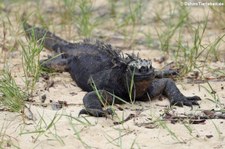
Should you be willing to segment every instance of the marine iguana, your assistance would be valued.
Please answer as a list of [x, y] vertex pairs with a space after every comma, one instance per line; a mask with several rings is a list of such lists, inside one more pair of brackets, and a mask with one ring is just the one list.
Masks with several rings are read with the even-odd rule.
[[44, 62], [42, 66], [58, 71], [68, 71], [73, 79], [81, 89], [88, 92], [83, 98], [83, 102], [85, 109], [81, 110], [79, 114], [88, 114], [97, 117], [104, 117], [113, 113], [110, 109], [103, 110], [104, 105], [120, 104], [124, 101], [129, 102], [132, 100], [139, 101], [148, 101], [153, 98], [162, 95], [168, 98], [170, 102], [170, 105], [183, 106], [183, 105], [192, 107], [194, 105], [199, 105], [197, 101], [202, 99], [197, 96], [187, 97], [182, 94], [176, 86], [173, 80], [169, 78], [165, 78], [165, 76], [176, 75], [176, 71], [172, 70], [157, 71], [153, 68], [150, 60], [145, 60], [133, 55], [124, 56], [121, 51], [114, 48], [110, 45], [97, 40], [86, 39], [81, 42], [75, 43], [71, 43], [66, 41], [46, 30], [41, 28], [32, 26], [25, 21], [23, 21], [23, 27], [28, 38], [34, 39], [42, 44], [47, 49], [62, 54], [55, 58], [51, 58]]

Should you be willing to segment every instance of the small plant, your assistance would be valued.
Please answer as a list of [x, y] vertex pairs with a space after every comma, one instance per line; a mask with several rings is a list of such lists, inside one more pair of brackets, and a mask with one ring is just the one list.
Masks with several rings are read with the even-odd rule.
[[[88, 126], [94, 126], [97, 124], [91, 124], [93, 123], [89, 121], [86, 117], [82, 117], [83, 119], [83, 120], [79, 118], [81, 117], [75, 117], [70, 114], [71, 115], [64, 114], [66, 115], [62, 115], [66, 117], [67, 117], [71, 124], [74, 125], [80, 125], [85, 127]], [[76, 123], [73, 123], [74, 120]]]
[[179, 135], [178, 137], [177, 135], [174, 131], [170, 129], [165, 121], [158, 120], [157, 122], [156, 120], [157, 125], [161, 127], [166, 131], [168, 132], [172, 139], [173, 139], [181, 143], [185, 142], [180, 138], [179, 139]]
[[[27, 92], [30, 97], [33, 95], [33, 91], [35, 90], [35, 85], [39, 78], [41, 73], [40, 58], [40, 52], [42, 51], [43, 47], [41, 43], [42, 43], [44, 38], [39, 41], [36, 42], [35, 39], [34, 34], [32, 37], [33, 39], [29, 41], [28, 45], [26, 46], [22, 43], [21, 42], [22, 50], [22, 59], [23, 69], [25, 77], [25, 81], [24, 79], [26, 90]], [[38, 44], [39, 43], [41, 44]]]
[[217, 123], [214, 123], [213, 119], [212, 121], [213, 125], [215, 128], [218, 135], [219, 139], [223, 139], [222, 135], [220, 134], [224, 134], [222, 132], [216, 124]]
[[182, 27], [187, 19], [188, 15], [183, 15], [185, 16], [180, 17], [180, 19], [177, 23], [173, 24], [174, 23], [169, 23], [168, 28], [167, 28], [161, 33], [157, 32], [159, 31], [157, 30], [156, 29], [157, 33], [160, 43], [162, 52], [163, 51], [169, 53], [170, 43], [171, 43], [171, 39], [174, 35], [178, 29]]
[[34, 128], [35, 130], [34, 131], [30, 131], [24, 132], [23, 128], [20, 134], [20, 135], [33, 134], [35, 135], [33, 139], [34, 144], [38, 139], [39, 138], [44, 135], [48, 136], [50, 135], [54, 137], [56, 141], [57, 141], [61, 144], [64, 145], [64, 141], [62, 139], [57, 133], [56, 123], [62, 118], [62, 114], [55, 113], [54, 117], [52, 119], [51, 118], [49, 123], [45, 118], [44, 120], [44, 115], [39, 113], [40, 120], [36, 123], [35, 122]]
[[217, 95], [215, 90], [214, 90], [209, 82], [207, 82], [208, 87], [206, 87], [202, 85], [200, 86], [205, 89], [211, 97], [212, 98], [205, 98], [215, 104], [216, 107], [221, 107], [222, 104], [218, 95]]
[[182, 61], [183, 62], [182, 65], [183, 65], [182, 74], [186, 74], [194, 69], [198, 67], [197, 63], [196, 63], [198, 59], [201, 55], [205, 49], [205, 48], [202, 44], [203, 37], [206, 30], [208, 21], [206, 17], [206, 21], [204, 21], [203, 26], [200, 22], [196, 28], [194, 27], [190, 24], [191, 31], [193, 32], [193, 42], [192, 40], [193, 45], [189, 46], [191, 45], [186, 44], [184, 45], [183, 37], [184, 39], [183, 33], [185, 29], [180, 29], [179, 35], [177, 43], [177, 49], [175, 55], [175, 61], [178, 62]]
[[110, 8], [110, 14], [112, 17], [116, 17], [116, 1], [114, 0], [109, 0]]
[[132, 6], [131, 0], [127, 0], [127, 3], [129, 3], [125, 5], [128, 5], [129, 11], [129, 15], [126, 17], [125, 22], [127, 22], [129, 25], [129, 21], [131, 23], [134, 28], [137, 24], [138, 22], [139, 24], [142, 20], [142, 13], [143, 13], [142, 11], [143, 5], [141, 1], [139, 0], [133, 5]]
[[[108, 143], [116, 147], [121, 149], [126, 148], [128, 148], [127, 145], [125, 148], [125, 145], [123, 145], [127, 142], [125, 140], [125, 143], [123, 137], [124, 139], [124, 137], [129, 135], [133, 133], [133, 130], [129, 130], [129, 129], [123, 127], [123, 124], [122, 127], [114, 127], [113, 130], [114, 131], [117, 133], [116, 136], [113, 134], [109, 134], [105, 133], [104, 135], [105, 139], [109, 142]], [[130, 144], [131, 146], [130, 148], [141, 148], [138, 145], [137, 140], [136, 142], [137, 138], [136, 136], [133, 140], [134, 141]]]
[[217, 28], [218, 26], [220, 29], [224, 29], [225, 25], [224, 27], [225, 21], [225, 0], [215, 0], [218, 2], [223, 3], [223, 6], [210, 6], [210, 8], [212, 12], [212, 16], [213, 16], [212, 18]]
[[195, 69], [197, 69], [201, 72], [203, 72], [203, 69], [207, 66], [206, 64], [200, 65], [197, 63], [199, 60], [199, 58], [203, 58], [205, 61], [210, 60], [210, 58], [214, 60], [214, 61], [218, 61], [220, 58], [218, 54], [218, 50], [217, 50], [221, 42], [223, 42], [223, 38], [225, 37], [225, 34], [219, 37], [210, 43], [206, 45], [203, 45], [202, 41], [203, 41], [205, 31], [206, 32], [208, 21], [207, 17], [203, 23], [204, 24], [199, 23], [197, 27], [192, 27], [191, 29], [193, 32], [193, 37], [192, 41], [193, 45], [185, 44], [184, 45], [183, 36], [183, 29], [181, 29], [179, 35], [177, 43], [177, 50], [175, 50], [175, 62], [176, 60], [177, 64], [181, 64], [180, 62], [182, 62], [182, 68], [181, 74], [184, 75], [190, 72]]
[[89, 0], [79, 0], [78, 2], [79, 12], [76, 13], [80, 13], [76, 18], [76, 24], [78, 28], [79, 34], [85, 37], [90, 37], [94, 28], [97, 24], [96, 22], [91, 21], [92, 13], [92, 2]]
[[24, 100], [27, 99], [27, 96], [16, 83], [15, 79], [12, 76], [10, 71], [6, 68], [1, 72], [0, 89], [0, 103], [10, 110], [10, 111], [15, 112], [22, 112], [25, 107], [25, 105]]
[[143, 32], [143, 33], [145, 37], [145, 42], [148, 48], [154, 47], [153, 46], [153, 39], [152, 35], [150, 31], [146, 32]]
[[218, 39], [214, 39], [216, 40], [214, 41], [208, 45], [208, 50], [206, 58], [207, 60], [208, 56], [214, 57], [213, 58], [214, 61], [219, 61], [220, 59], [220, 57], [217, 49], [218, 49], [219, 44], [222, 42], [225, 42], [223, 40], [225, 36], [225, 34], [221, 35], [223, 36], [216, 38]]
[[3, 124], [0, 128], [0, 149], [6, 148], [8, 147], [12, 147], [16, 148], [20, 149], [19, 148], [18, 144], [15, 143], [17, 143], [17, 139], [7, 134], [8, 127], [9, 129], [12, 125], [11, 126], [12, 122], [11, 120], [10, 122], [6, 123], [7, 122], [3, 122]]
[[63, 12], [61, 12], [62, 17], [61, 15], [62, 21], [61, 19], [62, 24], [64, 24], [73, 23], [74, 19], [75, 13], [77, 2], [78, 1], [72, 0], [63, 0]]
[[105, 137], [109, 143], [117, 147], [122, 148], [122, 142], [123, 144], [122, 139], [122, 134], [121, 130], [118, 129], [117, 132], [118, 130], [118, 134], [119, 136], [115, 138], [114, 138], [111, 136], [107, 134], [106, 133]]
[[[174, 36], [177, 32], [180, 29], [185, 26], [185, 25], [188, 21], [189, 17], [189, 13], [187, 8], [186, 7], [186, 6], [181, 4], [180, 1], [173, 1], [174, 4], [170, 3], [170, 2], [167, 4], [169, 8], [169, 11], [165, 13], [167, 14], [166, 17], [162, 14], [162, 11], [166, 10], [168, 10], [164, 8], [164, 5], [161, 6], [163, 7], [158, 9], [155, 11], [160, 10], [155, 14], [156, 16], [155, 21], [159, 23], [164, 26], [166, 28], [161, 31], [156, 26], [156, 30], [160, 44], [160, 49], [164, 52], [169, 53], [171, 50], [171, 42], [173, 42], [173, 40], [172, 40]], [[162, 4], [162, 1], [161, 2]]]
[[[82, 119], [79, 117], [74, 117], [71, 115], [63, 115], [66, 116], [68, 118], [70, 126], [71, 126], [74, 133], [73, 135], [75, 136], [78, 141], [80, 141], [84, 148], [93, 148], [85, 142], [82, 138], [80, 133], [82, 132], [84, 128], [91, 126], [95, 126], [97, 124], [94, 124], [84, 117], [82, 117]], [[78, 126], [82, 126], [82, 128], [78, 130], [79, 127], [77, 129], [77, 125]]]
[[139, 0], [135, 2], [131, 2], [131, 0], [125, 0], [123, 3], [125, 10], [125, 11], [117, 15], [117, 17], [113, 20], [115, 20], [118, 27], [118, 28], [124, 36], [126, 41], [129, 43], [129, 47], [130, 46], [134, 43], [135, 35], [137, 35], [138, 30], [139, 28], [138, 24], [141, 24], [142, 22], [143, 15], [144, 9], [144, 5], [142, 1], [140, 0]]
[[23, 47], [22, 56], [23, 67], [25, 78], [24, 82], [25, 84], [25, 89], [22, 90], [22, 86], [18, 86], [7, 65], [5, 65], [5, 69], [1, 72], [0, 89], [1, 96], [0, 97], [0, 102], [5, 106], [11, 111], [16, 112], [23, 112], [26, 107], [25, 104], [25, 100], [28, 100], [29, 97], [32, 97], [34, 89], [36, 83], [39, 78], [40, 73], [39, 58], [40, 51], [42, 50], [42, 47], [33, 42], [34, 43], [29, 43], [28, 49], [27, 47], [26, 47], [21, 43], [22, 49]]

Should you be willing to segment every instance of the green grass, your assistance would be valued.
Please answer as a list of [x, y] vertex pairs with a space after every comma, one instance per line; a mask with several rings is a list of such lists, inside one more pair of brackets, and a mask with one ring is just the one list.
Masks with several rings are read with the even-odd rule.
[[160, 121], [157, 121], [157, 124], [164, 130], [168, 132], [168, 133], [171, 137], [173, 139], [179, 142], [179, 143], [183, 143], [185, 141], [177, 135], [167, 124], [166, 122], [162, 121], [158, 120]]
[[169, 22], [165, 22], [165, 24], [168, 24], [165, 30], [161, 33], [160, 34], [158, 30], [156, 30], [161, 47], [159, 48], [163, 51], [169, 53], [171, 47], [170, 46], [173, 35], [174, 36], [178, 29], [182, 28], [187, 20], [188, 16], [188, 13], [186, 13], [181, 16], [180, 16], [178, 21], [174, 22], [172, 22], [172, 21], [168, 23]]
[[[219, 27], [220, 29], [224, 29], [225, 25], [224, 27], [225, 21], [225, 5], [219, 7], [217, 6], [210, 6], [210, 7], [212, 14], [213, 17], [212, 17], [215, 24], [215, 27]], [[216, 0], [217, 2], [221, 2], [221, 3], [225, 4], [225, 0]]]
[[93, 31], [96, 26], [97, 26], [98, 22], [97, 21], [99, 20], [94, 19], [92, 13], [92, 2], [89, 0], [81, 0], [77, 1], [77, 8], [75, 8], [79, 11], [76, 11], [77, 14], [75, 18], [74, 19], [76, 26], [77, 26], [79, 35], [85, 37], [91, 37]]
[[[104, 20], [100, 22], [105, 22], [113, 20], [113, 22], [114, 26], [112, 30], [122, 35], [124, 39], [124, 42], [128, 45], [126, 46], [131, 47], [135, 42], [135, 38], [140, 29], [139, 25], [142, 23], [143, 19], [143, 13], [145, 9], [144, 3], [140, 0], [136, 1], [126, 0], [120, 2], [110, 1], [109, 2], [109, 7], [111, 11], [110, 16], [109, 14], [110, 19], [106, 18], [108, 20], [104, 21]], [[121, 8], [124, 8], [122, 11]]]
[[207, 86], [205, 86], [201, 85], [202, 88], [205, 89], [205, 90], [211, 98], [205, 98], [215, 104], [216, 108], [217, 107], [223, 108], [220, 106], [224, 105], [222, 104], [219, 97], [215, 90], [213, 89], [212, 85], [208, 82], [207, 81]]
[[[188, 45], [184, 46], [183, 43], [182, 38], [184, 37], [180, 36], [179, 35], [178, 44], [178, 48], [176, 52], [177, 54], [175, 57], [177, 63], [180, 61], [184, 62], [181, 64], [184, 66], [183, 73], [186, 74], [194, 69], [198, 67], [197, 62], [199, 58], [205, 49], [203, 45], [202, 46], [202, 41], [204, 34], [205, 31], [207, 26], [207, 21], [206, 20], [202, 27], [200, 23], [196, 28], [191, 29], [194, 31], [193, 40], [192, 38], [193, 44], [192, 46]], [[180, 35], [181, 34], [183, 34], [181, 29]]]
[[127, 6], [129, 11], [128, 11], [127, 15], [124, 19], [124, 24], [122, 24], [122, 26], [125, 25], [132, 25], [133, 28], [135, 28], [138, 23], [141, 24], [143, 11], [142, 8], [143, 10], [143, 2], [140, 0], [139, 0], [136, 2], [134, 3], [130, 1], [132, 0], [126, 0], [124, 3], [125, 8]]
[[71, 127], [73, 132], [73, 136], [81, 143], [84, 148], [95, 148], [87, 144], [85, 139], [82, 138], [82, 134], [84, 130], [97, 125], [97, 123], [94, 123], [90, 121], [85, 117], [75, 117], [70, 114], [65, 114], [67, 115], [62, 115], [64, 116], [68, 119], [70, 127]]
[[3, 149], [7, 147], [13, 147], [19, 149], [19, 145], [17, 139], [9, 135], [7, 131], [8, 131], [8, 127], [9, 129], [12, 125], [12, 121], [8, 122], [4, 122], [1, 124], [3, 124], [0, 128], [0, 149]]
[[10, 71], [6, 69], [4, 69], [1, 73], [0, 88], [0, 92], [1, 94], [0, 99], [0, 103], [10, 110], [10, 111], [17, 112], [22, 112], [25, 107], [25, 99], [27, 99], [27, 94], [23, 91], [21, 89], [17, 84], [15, 80], [12, 76]]
[[215, 124], [213, 120], [212, 119], [213, 126], [214, 126], [216, 131], [218, 135], [218, 138], [222, 140], [223, 140], [223, 137], [221, 136], [222, 134], [222, 132], [219, 127]]
[[108, 1], [110, 8], [109, 6], [110, 12], [111, 17], [116, 17], [117, 13], [116, 10], [117, 4], [115, 3], [118, 3], [114, 0], [110, 0]]
[[129, 95], [130, 102], [133, 104], [135, 103], [135, 97], [136, 99], [135, 95], [136, 97], [135, 92], [135, 86], [134, 82], [135, 84], [134, 79], [135, 70], [133, 70], [133, 73], [132, 71], [130, 82], [127, 82], [127, 87]]
[[80, 134], [82, 130], [80, 131], [81, 130], [77, 130], [76, 125], [73, 124], [71, 120], [70, 122], [70, 126], [71, 126], [74, 133], [74, 135], [76, 138], [76, 139], [80, 141], [84, 148], [88, 149], [93, 148], [85, 142], [83, 138], [82, 140], [82, 138], [81, 134]]
[[[1, 74], [2, 77], [0, 85], [1, 87], [0, 94], [1, 92], [3, 96], [1, 98], [1, 103], [8, 108], [13, 111], [22, 111], [25, 107], [25, 103], [24, 101], [29, 99], [29, 98], [33, 96], [33, 92], [35, 88], [35, 85], [39, 78], [40, 74], [39, 59], [39, 55], [42, 49], [42, 47], [37, 45], [37, 43], [31, 42], [30, 42], [28, 46], [27, 46], [18, 39], [18, 37], [20, 33], [18, 29], [14, 29], [12, 21], [7, 14], [5, 17], [4, 14], [2, 19], [4, 23], [7, 28], [3, 28], [6, 30], [5, 33], [9, 31], [11, 35], [15, 36], [14, 42], [19, 43], [22, 48], [22, 60], [23, 72], [25, 77], [23, 81], [24, 81], [25, 86], [24, 88], [21, 84], [20, 87], [13, 76], [9, 67], [12, 58], [8, 56], [10, 60], [5, 60], [5, 67]], [[14, 52], [16, 47], [14, 45], [13, 47], [9, 49], [8, 53]]]
[[56, 125], [57, 122], [62, 118], [62, 114], [59, 114], [56, 112], [53, 118], [49, 119], [51, 120], [49, 121], [46, 119], [44, 119], [44, 111], [42, 114], [38, 113], [40, 118], [37, 122], [36, 121], [34, 126], [33, 124], [33, 131], [26, 131], [22, 129], [20, 133], [20, 135], [34, 134], [33, 135], [33, 143], [35, 143], [41, 136], [45, 136], [49, 137], [51, 136], [58, 142], [62, 145], [64, 145], [65, 144], [62, 138], [59, 136], [57, 131], [59, 130]]
[[[118, 127], [113, 128], [113, 132], [114, 131], [116, 132], [116, 136], [114, 133], [113, 135], [106, 132], [104, 133], [104, 137], [107, 141], [107, 144], [110, 144], [116, 147], [121, 149], [129, 147], [125, 145], [126, 141], [125, 139], [124, 141], [124, 137], [130, 135], [132, 135], [133, 131], [123, 127], [122, 125], [122, 128]], [[137, 137], [134, 137], [134, 139], [132, 138], [133, 140], [131, 144], [130, 143], [130, 148], [134, 147], [134, 146], [138, 148], [139, 148], [138, 144], [136, 142]]]
[[60, 14], [60, 18], [64, 18], [62, 19], [61, 20], [62, 24], [69, 24], [73, 23], [74, 20], [75, 22], [74, 18], [77, 2], [78, 1], [72, 0], [63, 0], [63, 4], [62, 8], [64, 8], [60, 11], [62, 11]]
[[40, 60], [40, 52], [42, 51], [43, 47], [38, 44], [38, 42], [43, 42], [41, 41], [33, 41], [36, 39], [31, 39], [33, 40], [29, 41], [28, 45], [26, 46], [22, 43], [21, 42], [22, 50], [22, 55], [23, 69], [25, 77], [25, 80], [24, 80], [26, 88], [27, 93], [32, 97], [33, 93], [34, 92], [36, 83], [39, 79], [41, 72], [41, 67], [39, 62]]
[[218, 51], [218, 48], [223, 41], [224, 44], [224, 40], [225, 34], [221, 35], [223, 36], [216, 37], [218, 38], [213, 41], [214, 42], [209, 43], [208, 48], [206, 59], [207, 61], [207, 59], [211, 60], [212, 59], [214, 61], [221, 61], [222, 59]]
[[218, 52], [218, 48], [219, 46], [223, 41], [225, 34], [219, 37], [213, 41], [208, 43], [209, 44], [202, 43], [206, 31], [208, 26], [208, 20], [207, 17], [203, 23], [198, 23], [197, 27], [190, 25], [191, 31], [192, 31], [191, 35], [193, 36], [191, 40], [192, 40], [191, 45], [189, 44], [183, 44], [185, 43], [183, 35], [184, 30], [182, 29], [180, 30], [178, 39], [177, 44], [177, 49], [175, 50], [175, 54], [174, 56], [176, 63], [181, 66], [177, 66], [179, 67], [183, 67], [181, 73], [183, 75], [185, 75], [195, 69], [199, 70], [201, 75], [203, 75], [203, 71], [207, 65], [207, 63], [203, 64], [199, 63], [199, 60], [204, 59], [204, 61], [209, 61], [211, 60], [216, 61], [220, 60], [220, 57]]

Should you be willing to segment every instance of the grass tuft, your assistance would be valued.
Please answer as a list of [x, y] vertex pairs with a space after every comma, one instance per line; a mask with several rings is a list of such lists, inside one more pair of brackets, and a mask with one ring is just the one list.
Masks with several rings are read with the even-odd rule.
[[6, 69], [5, 69], [1, 72], [0, 89], [0, 103], [5, 106], [11, 111], [16, 112], [20, 112], [24, 110], [25, 104], [24, 100], [27, 99], [27, 94], [21, 90], [21, 88], [17, 85], [15, 80], [12, 76], [10, 71]]
[[35, 89], [35, 85], [39, 78], [41, 73], [41, 67], [39, 62], [40, 60], [40, 53], [44, 47], [37, 44], [39, 42], [35, 42], [31, 40], [28, 44], [28, 46], [26, 46], [21, 43], [22, 49], [22, 55], [23, 69], [25, 77], [25, 81], [26, 90], [28, 94], [28, 95], [32, 96]]
[[90, 37], [92, 34], [92, 32], [94, 28], [95, 26], [96, 28], [97, 22], [95, 22], [91, 21], [92, 17], [92, 2], [89, 0], [80, 0], [79, 2], [78, 0], [78, 5], [80, 13], [77, 17], [76, 20], [76, 24], [78, 29], [78, 33], [82, 36], [86, 37]]

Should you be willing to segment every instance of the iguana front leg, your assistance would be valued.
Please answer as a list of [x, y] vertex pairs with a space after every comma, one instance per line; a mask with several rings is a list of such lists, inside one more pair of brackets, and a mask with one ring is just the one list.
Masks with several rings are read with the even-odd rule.
[[102, 110], [104, 109], [102, 107], [106, 105], [111, 105], [113, 103], [113, 99], [114, 99], [107, 91], [101, 90], [97, 90], [99, 91], [93, 91], [86, 94], [83, 99], [83, 102], [85, 109], [82, 109], [79, 114], [86, 114], [97, 117], [106, 117], [108, 115], [112, 115], [113, 113], [111, 109]]
[[155, 77], [158, 78], [165, 78], [172, 77], [178, 75], [178, 71], [176, 70], [163, 70], [161, 71], [155, 71]]
[[170, 101], [170, 103], [171, 105], [182, 106], [184, 105], [187, 106], [199, 105], [197, 101], [201, 100], [201, 98], [197, 96], [187, 97], [182, 94], [177, 87], [174, 82], [174, 81], [168, 78], [163, 78], [161, 79], [155, 79], [151, 84], [148, 89], [148, 93], [151, 98], [153, 98], [157, 96], [162, 95], [166, 96]]

